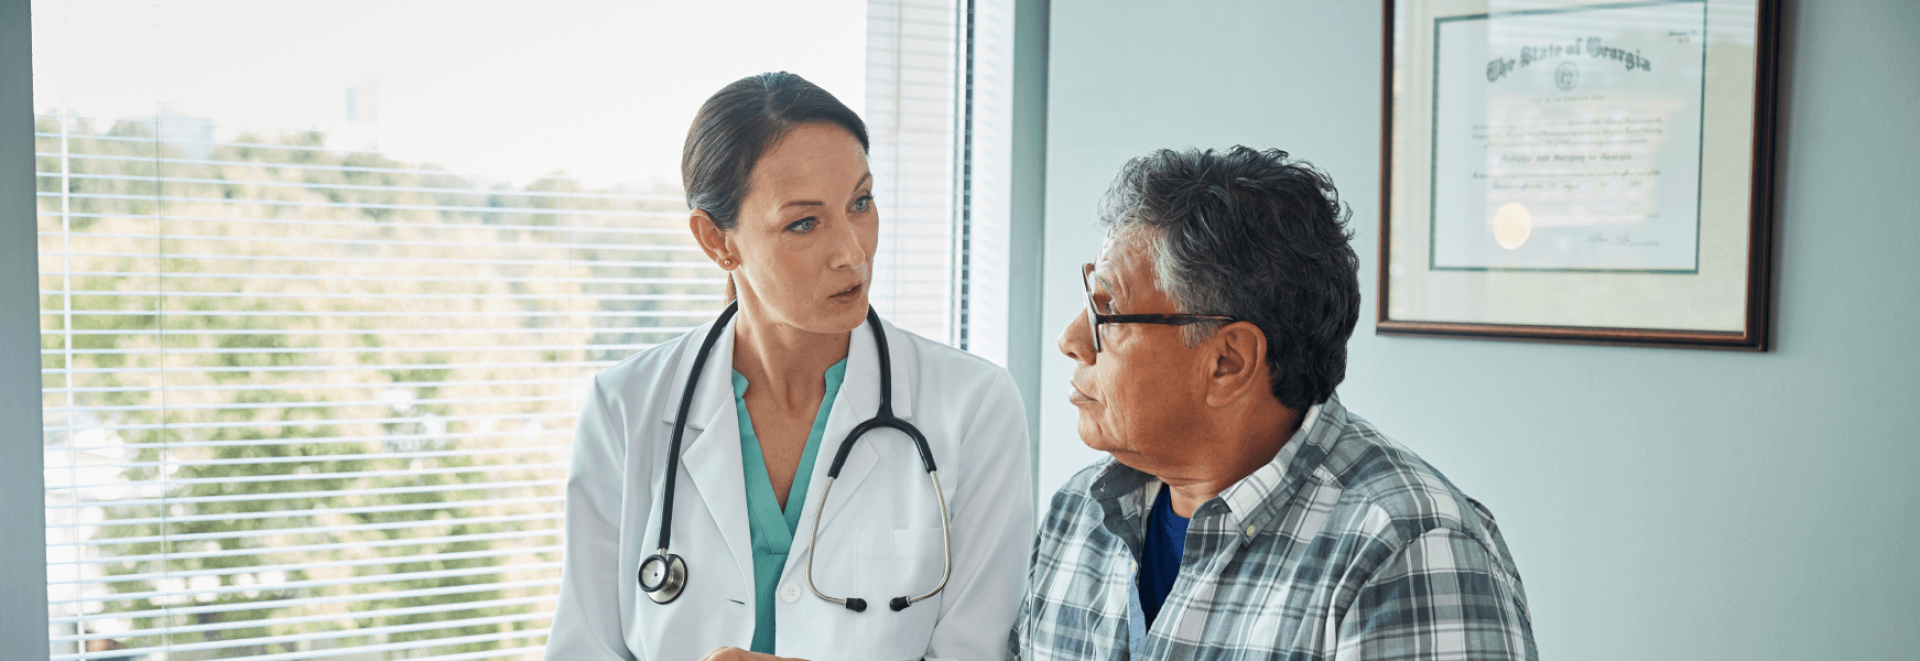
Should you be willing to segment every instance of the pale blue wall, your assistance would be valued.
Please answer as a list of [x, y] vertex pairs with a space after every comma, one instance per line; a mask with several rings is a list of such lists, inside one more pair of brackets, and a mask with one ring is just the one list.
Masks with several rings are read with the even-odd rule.
[[[1422, 454], [1498, 514], [1527, 583], [1543, 656], [1552, 659], [1920, 659], [1920, 382], [1920, 37], [1920, 4], [1909, 0], [1855, 0], [1788, 6], [1779, 200], [1781, 253], [1775, 350], [1764, 354], [1548, 345], [1378, 337], [1371, 331], [1378, 210], [1380, 4], [1372, 1], [1052, 1], [1044, 315], [1049, 337], [1079, 308], [1075, 266], [1095, 251], [1092, 204], [1123, 160], [1156, 147], [1250, 145], [1284, 148], [1329, 170], [1353, 208], [1368, 311], [1354, 340], [1343, 401]], [[1067, 360], [1049, 351], [1041, 385], [1041, 490], [1048, 492], [1092, 457], [1073, 434], [1073, 409], [1065, 403]]]
[[27, 0], [0, 0], [0, 532], [0, 616], [0, 660], [44, 658], [48, 646], [45, 527], [41, 432], [39, 332], [37, 315], [26, 311], [38, 309], [37, 252], [31, 90], [30, 14]]

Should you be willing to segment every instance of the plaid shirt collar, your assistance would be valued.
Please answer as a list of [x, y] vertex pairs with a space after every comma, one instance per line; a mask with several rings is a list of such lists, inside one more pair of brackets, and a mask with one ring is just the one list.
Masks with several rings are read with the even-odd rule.
[[[1225, 515], [1230, 528], [1237, 531], [1243, 544], [1285, 514], [1281, 507], [1287, 494], [1318, 466], [1309, 461], [1295, 462], [1304, 446], [1329, 446], [1338, 436], [1338, 425], [1318, 425], [1324, 406], [1341, 407], [1335, 394], [1327, 403], [1311, 406], [1302, 419], [1301, 425], [1271, 460], [1196, 509], [1193, 518], [1218, 514]], [[1107, 511], [1109, 525], [1135, 534], [1122, 534], [1123, 539], [1138, 540], [1148, 512], [1159, 489], [1160, 479], [1110, 459], [1108, 464], [1091, 486], [1091, 495], [1102, 503]], [[1309, 454], [1314, 459], [1324, 459], [1328, 453], [1324, 451]]]

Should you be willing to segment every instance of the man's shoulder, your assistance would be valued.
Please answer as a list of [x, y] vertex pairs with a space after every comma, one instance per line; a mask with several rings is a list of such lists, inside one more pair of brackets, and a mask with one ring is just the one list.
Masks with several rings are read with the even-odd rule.
[[1437, 468], [1363, 418], [1343, 409], [1334, 421], [1338, 426], [1321, 467], [1343, 491], [1342, 498], [1348, 505], [1379, 512], [1403, 539], [1411, 539], [1438, 528], [1457, 530], [1477, 538], [1484, 537], [1491, 528], [1491, 514], [1481, 505], [1466, 495]]

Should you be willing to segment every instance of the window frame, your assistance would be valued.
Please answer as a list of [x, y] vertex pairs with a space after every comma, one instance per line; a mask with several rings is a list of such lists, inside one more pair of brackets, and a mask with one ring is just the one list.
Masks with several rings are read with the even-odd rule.
[[[955, 0], [961, 27], [958, 40], [955, 172], [954, 306], [952, 342], [964, 349], [986, 349], [986, 357], [1013, 370], [1032, 411], [1038, 364], [1009, 365], [1010, 360], [1038, 354], [1029, 344], [1042, 335], [1038, 322], [1044, 164], [1047, 0]], [[0, 235], [0, 312], [34, 312], [30, 314], [0, 314], [0, 418], [10, 422], [0, 429], [0, 523], [11, 524], [10, 541], [0, 548], [0, 657], [43, 658], [50, 648], [46, 574], [44, 462], [43, 431], [39, 278], [32, 77], [32, 20], [28, 1], [0, 4], [0, 116], [12, 118], [0, 124], [0, 165], [0, 199], [14, 203], [14, 221], [0, 225], [8, 233]], [[982, 37], [1009, 51], [997, 71], [998, 96], [985, 110], [990, 127], [983, 127], [974, 92], [978, 80], [976, 49]], [[987, 182], [989, 207], [980, 207], [974, 165], [977, 157], [996, 158], [1003, 180]], [[981, 232], [990, 237], [989, 249], [1011, 249], [983, 274], [974, 258]], [[977, 134], [998, 142], [982, 150], [976, 146]], [[982, 297], [978, 275], [994, 279]], [[1031, 220], [1017, 226], [1009, 220], [1017, 211]], [[986, 34], [976, 34], [977, 20], [987, 20]], [[995, 338], [980, 346], [981, 334]]]
[[33, 151], [31, 19], [27, 2], [0, 2], [0, 155], [0, 204], [8, 205], [0, 220], [0, 419], [7, 422], [0, 426], [0, 524], [7, 532], [8, 541], [0, 544], [0, 658], [46, 658], [50, 648], [47, 600], [43, 455], [41, 397], [36, 178]]

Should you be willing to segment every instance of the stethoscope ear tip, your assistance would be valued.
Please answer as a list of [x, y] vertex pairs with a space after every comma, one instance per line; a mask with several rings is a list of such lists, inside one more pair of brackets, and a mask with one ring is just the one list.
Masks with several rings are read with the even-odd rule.
[[868, 606], [863, 598], [850, 598], [845, 600], [845, 607], [855, 612], [864, 612]]
[[889, 605], [892, 611], [898, 612], [903, 610], [911, 605], [913, 603], [906, 597], [896, 597], [891, 600]]

